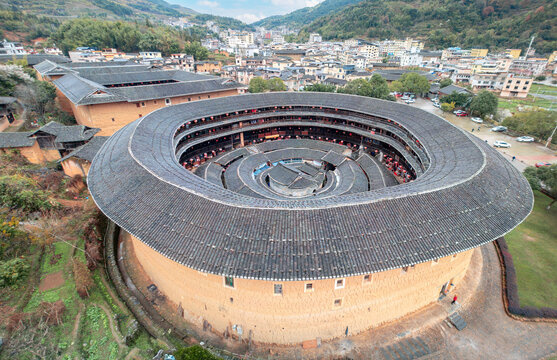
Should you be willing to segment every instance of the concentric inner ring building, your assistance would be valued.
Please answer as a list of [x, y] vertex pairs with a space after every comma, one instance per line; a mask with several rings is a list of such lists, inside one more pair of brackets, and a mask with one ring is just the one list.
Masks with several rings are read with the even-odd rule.
[[437, 300], [441, 292], [459, 283], [466, 273], [473, 249], [497, 239], [518, 225], [531, 212], [533, 197], [529, 185], [519, 171], [485, 143], [428, 112], [392, 102], [347, 95], [319, 93], [272, 93], [236, 96], [170, 106], [154, 112], [122, 128], [105, 143], [93, 161], [87, 182], [97, 206], [122, 229], [143, 269], [166, 296], [184, 309], [184, 318], [195, 323], [209, 322], [215, 331], [242, 334], [260, 342], [290, 344], [317, 338], [324, 340], [355, 333], [401, 317]]

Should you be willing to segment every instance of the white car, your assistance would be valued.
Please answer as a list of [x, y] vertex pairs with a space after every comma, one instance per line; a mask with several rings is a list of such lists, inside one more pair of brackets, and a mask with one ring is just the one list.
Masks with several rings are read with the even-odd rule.
[[482, 119], [478, 117], [471, 117], [471, 121], [475, 122], [476, 123], [481, 124], [483, 123], [483, 119]]
[[434, 102], [436, 103], [433, 103], [433, 106], [437, 108], [440, 108], [440, 104], [438, 102]]
[[415, 103], [415, 100], [411, 98], [409, 100], [408, 98], [405, 102], [407, 103], [405, 104]]
[[528, 136], [521, 136], [516, 139], [516, 141], [521, 142], [533, 142], [536, 140], [532, 137]]
[[510, 148], [511, 146], [512, 145], [504, 141], [495, 141], [494, 143], [494, 147], [505, 148]]

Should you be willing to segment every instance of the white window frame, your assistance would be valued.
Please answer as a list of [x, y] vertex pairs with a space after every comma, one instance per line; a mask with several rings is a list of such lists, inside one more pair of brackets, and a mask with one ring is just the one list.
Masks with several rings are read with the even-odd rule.
[[[345, 286], [345, 278], [338, 278], [340, 279], [335, 279], [335, 290], [344, 288]], [[342, 281], [342, 285], [339, 286], [338, 283], [339, 280]]]

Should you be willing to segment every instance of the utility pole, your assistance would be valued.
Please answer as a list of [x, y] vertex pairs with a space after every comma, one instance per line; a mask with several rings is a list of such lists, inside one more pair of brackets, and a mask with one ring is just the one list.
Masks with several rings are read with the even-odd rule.
[[527, 60], [528, 55], [530, 51], [532, 44], [536, 36], [536, 34], [534, 34], [531, 39], [529, 45], [527, 52], [526, 52], [524, 60]]
[[555, 133], [557, 129], [557, 125], [556, 125], [547, 141], [545, 147], [546, 147], [546, 149], [552, 140], [553, 136]]

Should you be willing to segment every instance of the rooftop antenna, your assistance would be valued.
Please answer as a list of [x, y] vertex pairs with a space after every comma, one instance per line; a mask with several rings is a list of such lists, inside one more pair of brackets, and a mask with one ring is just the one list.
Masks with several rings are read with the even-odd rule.
[[534, 34], [531, 39], [529, 45], [528, 49], [525, 55], [525, 58], [523, 59], [527, 60], [528, 55], [529, 55], [532, 44], [536, 36], [536, 34]]

